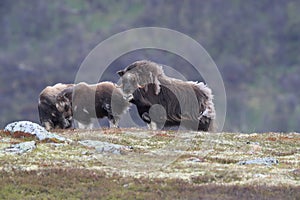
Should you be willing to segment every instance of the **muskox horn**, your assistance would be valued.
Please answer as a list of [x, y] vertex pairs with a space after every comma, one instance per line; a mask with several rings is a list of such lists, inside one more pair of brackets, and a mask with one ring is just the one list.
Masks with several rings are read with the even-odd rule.
[[116, 73], [121, 77], [125, 74], [125, 71], [123, 70], [121, 70]]
[[116, 84], [116, 88], [123, 88], [123, 84], [119, 84], [121, 85]]

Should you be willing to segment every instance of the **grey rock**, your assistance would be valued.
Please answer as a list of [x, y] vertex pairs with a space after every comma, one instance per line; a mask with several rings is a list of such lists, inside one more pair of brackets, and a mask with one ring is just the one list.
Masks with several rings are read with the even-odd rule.
[[116, 144], [114, 144], [106, 142], [91, 140], [82, 140], [84, 141], [79, 141], [79, 144], [81, 144], [88, 147], [96, 149], [96, 152], [99, 153], [110, 153], [119, 155], [123, 153], [132, 149], [132, 147], [125, 146]]
[[199, 162], [203, 162], [203, 159], [202, 159], [195, 157], [191, 157], [186, 160], [189, 162], [197, 162], [195, 163]]
[[279, 162], [276, 158], [268, 157], [264, 158], [259, 158], [251, 160], [241, 161], [240, 161], [236, 164], [243, 165], [255, 164], [262, 165], [267, 165], [269, 166], [274, 164], [278, 164]]
[[39, 140], [41, 141], [48, 140], [52, 141], [63, 142], [67, 141], [67, 139], [56, 134], [49, 132], [43, 127], [35, 123], [28, 121], [17, 121], [19, 122], [14, 122], [7, 125], [4, 130], [5, 131], [9, 132], [13, 137], [15, 133], [22, 133], [34, 136]]
[[29, 142], [24, 142], [17, 144], [15, 144], [9, 147], [4, 149], [4, 152], [16, 154], [21, 154], [32, 151], [32, 150], [36, 148], [36, 142], [34, 141], [27, 141]]

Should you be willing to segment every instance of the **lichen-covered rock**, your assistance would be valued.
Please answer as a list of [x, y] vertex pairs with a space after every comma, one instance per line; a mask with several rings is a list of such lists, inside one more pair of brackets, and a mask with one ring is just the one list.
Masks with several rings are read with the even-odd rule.
[[241, 161], [237, 163], [240, 165], [247, 165], [252, 164], [265, 165], [269, 165], [278, 164], [279, 162], [276, 158], [268, 157], [264, 158], [259, 158], [251, 160]]
[[110, 143], [106, 142], [90, 140], [83, 140], [78, 142], [83, 145], [91, 148], [95, 148], [97, 153], [108, 153], [117, 154], [119, 155], [125, 152], [130, 150], [131, 148], [131, 147], [115, 144]]
[[20, 154], [24, 153], [29, 152], [36, 148], [36, 142], [34, 141], [27, 141], [29, 142], [24, 142], [17, 144], [15, 144], [9, 147], [4, 149], [4, 152], [18, 154]]
[[16, 138], [25, 137], [36, 137], [38, 140], [43, 141], [59, 142], [63, 142], [67, 141], [66, 138], [59, 136], [59, 135], [48, 132], [45, 128], [35, 123], [28, 121], [17, 121], [19, 122], [14, 122], [9, 124], [5, 127], [4, 132], [5, 132], [13, 137], [18, 137]]

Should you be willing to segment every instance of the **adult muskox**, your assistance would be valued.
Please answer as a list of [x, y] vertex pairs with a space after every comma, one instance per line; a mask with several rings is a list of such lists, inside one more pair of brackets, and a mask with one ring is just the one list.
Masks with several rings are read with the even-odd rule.
[[136, 105], [140, 116], [151, 128], [156, 129], [157, 126], [162, 127], [183, 125], [183, 127], [194, 130], [211, 131], [213, 130], [213, 123], [215, 116], [215, 111], [212, 92], [204, 83], [191, 82], [191, 81], [186, 82], [178, 79], [171, 78], [165, 75], [162, 68], [159, 64], [149, 61], [144, 60], [140, 61], [136, 61], [128, 66], [123, 70], [117, 72], [121, 78], [121, 86], [125, 95], [124, 98], [128, 99], [130, 102]]
[[42, 125], [43, 126], [48, 130], [55, 128], [69, 128], [71, 125], [71, 120], [72, 116], [70, 112], [67, 111], [67, 108], [63, 108], [63, 112], [58, 110], [56, 106], [57, 104], [57, 95], [65, 89], [69, 88], [73, 86], [73, 84], [65, 84], [59, 83], [53, 86], [48, 86], [44, 89], [42, 91], [39, 96], [38, 107], [40, 121]]
[[123, 97], [123, 93], [121, 89], [116, 87], [116, 85], [110, 82], [103, 82], [96, 84], [91, 85], [82, 82], [64, 90], [59, 94], [57, 98], [58, 104], [58, 110], [63, 110], [67, 107], [67, 112], [72, 112], [73, 118], [74, 120], [78, 121], [79, 128], [92, 128], [92, 118], [102, 118], [106, 117], [109, 119], [110, 127], [118, 127], [120, 116], [122, 114], [129, 108], [129, 104]]

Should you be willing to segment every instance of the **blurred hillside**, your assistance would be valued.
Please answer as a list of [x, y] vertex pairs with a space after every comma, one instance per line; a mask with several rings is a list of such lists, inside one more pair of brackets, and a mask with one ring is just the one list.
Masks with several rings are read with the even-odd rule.
[[[225, 130], [230, 131], [255, 132], [260, 131], [300, 131], [300, 107], [299, 103], [300, 67], [300, 2], [296, 0], [281, 1], [277, 0], [244, 1], [240, 0], [222, 1], [218, 0], [206, 1], [170, 1], [152, 0], [148, 1], [130, 0], [125, 1], [117, 0], [54, 0], [50, 1], [42, 0], [31, 0], [27, 1], [17, 0], [0, 0], [0, 128], [4, 127], [8, 122], [23, 119], [38, 121], [37, 104], [38, 95], [45, 86], [54, 84], [58, 82], [73, 82], [80, 64], [90, 51], [100, 42], [114, 34], [134, 27], [154, 26], [170, 28], [186, 34], [198, 41], [205, 48], [215, 61], [223, 77], [226, 88], [228, 106]], [[127, 65], [132, 61], [145, 58], [176, 67], [185, 63], [174, 56], [151, 51], [138, 51], [119, 59], [113, 63], [109, 71], [103, 79], [118, 80], [114, 72]]]

